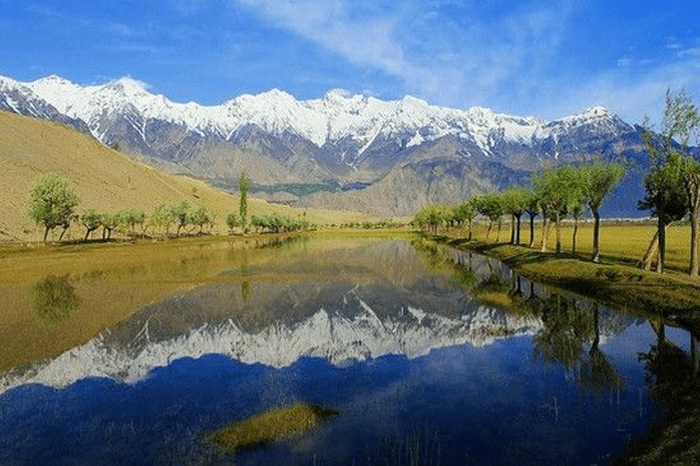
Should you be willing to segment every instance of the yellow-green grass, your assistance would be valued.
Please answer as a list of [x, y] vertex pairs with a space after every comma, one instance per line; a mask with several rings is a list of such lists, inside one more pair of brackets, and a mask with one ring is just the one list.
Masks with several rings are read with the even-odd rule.
[[312, 404], [304, 403], [298, 403], [287, 407], [275, 408], [244, 420], [235, 422], [206, 436], [208, 441], [221, 447], [226, 450], [237, 450], [282, 439], [311, 429], [337, 413]]
[[[542, 253], [537, 250], [505, 244], [480, 241], [479, 240], [468, 242], [462, 239], [452, 239], [449, 244], [460, 248], [473, 250], [496, 257], [523, 275], [535, 281], [549, 284], [582, 295], [587, 296], [616, 308], [623, 309], [649, 317], [663, 316], [669, 324], [677, 324], [696, 332], [700, 332], [700, 284], [697, 279], [692, 280], [680, 273], [662, 274], [641, 270], [621, 261], [608, 261], [602, 264], [594, 264], [589, 259], [567, 256], [556, 256], [553, 252]], [[618, 227], [622, 233], [625, 227]]]
[[[601, 227], [601, 252], [603, 261], [635, 265], [643, 257], [656, 231], [655, 223], [648, 221], [632, 221], [624, 222], [604, 221]], [[676, 271], [687, 271], [689, 266], [690, 236], [690, 227], [686, 225], [674, 225], [667, 228], [666, 267]], [[590, 220], [579, 223], [576, 252], [579, 258], [588, 258], [592, 256], [593, 224]], [[573, 223], [567, 222], [562, 225], [562, 251], [568, 254], [572, 253]], [[473, 239], [486, 242], [487, 225], [479, 222], [473, 230]], [[521, 245], [528, 245], [530, 238], [529, 221], [524, 221], [521, 227]], [[535, 226], [535, 249], [539, 250], [542, 243], [542, 222], [537, 220]], [[500, 237], [500, 243], [507, 243], [510, 239], [510, 224], [504, 224]], [[556, 233], [553, 226], [549, 238], [547, 250], [551, 251], [555, 249]], [[449, 236], [467, 236], [467, 229], [448, 231]], [[497, 236], [495, 226], [489, 237], [489, 241], [495, 242]]]
[[[43, 230], [27, 218], [25, 211], [28, 188], [32, 180], [40, 173], [48, 171], [59, 172], [71, 182], [80, 200], [78, 213], [94, 208], [99, 212], [112, 212], [127, 207], [140, 208], [149, 215], [159, 203], [173, 203], [185, 198], [192, 205], [203, 205], [217, 214], [216, 233], [226, 234], [225, 218], [228, 211], [238, 212], [239, 197], [219, 191], [199, 180], [168, 174], [138, 162], [121, 153], [105, 147], [92, 137], [75, 131], [59, 124], [0, 111], [0, 204], [2, 211], [0, 218], [0, 241], [36, 241], [42, 238]], [[295, 218], [302, 216], [315, 224], [338, 224], [376, 219], [366, 214], [318, 209], [296, 209], [286, 206], [268, 203], [258, 199], [249, 199], [249, 214], [262, 216], [275, 211]], [[68, 238], [80, 238], [85, 234], [82, 228], [74, 225], [68, 233]]]

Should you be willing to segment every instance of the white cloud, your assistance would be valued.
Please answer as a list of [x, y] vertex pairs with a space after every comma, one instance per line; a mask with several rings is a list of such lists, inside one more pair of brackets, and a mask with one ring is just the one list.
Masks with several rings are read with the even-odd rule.
[[[484, 4], [469, 0], [458, 2], [411, 0], [391, 4], [391, 8], [381, 8], [381, 2], [364, 2], [344, 0], [235, 0], [277, 27], [287, 30], [343, 58], [352, 64], [378, 70], [403, 82], [404, 88], [400, 92], [413, 94], [434, 104], [464, 107], [475, 105], [489, 106], [498, 111], [532, 115], [548, 119], [558, 118], [595, 105], [606, 105], [632, 123], [640, 121], [645, 114], [655, 117], [667, 87], [700, 88], [700, 64], [697, 59], [700, 51], [695, 45], [680, 47], [676, 38], [667, 38], [666, 49], [675, 54], [675, 62], [669, 63], [654, 55], [647, 57], [622, 56], [605, 68], [563, 69], [557, 60], [568, 55], [564, 44], [571, 44], [572, 24], [587, 13], [579, 3], [574, 1], [545, 3], [537, 2], [517, 8], [501, 8], [496, 15], [486, 15], [478, 8]], [[445, 7], [461, 8], [459, 16], [454, 18], [445, 15]]]
[[329, 50], [342, 56], [356, 64], [373, 66], [395, 75], [401, 75], [412, 68], [406, 61], [401, 46], [393, 39], [393, 32], [398, 23], [399, 19], [390, 15], [378, 17], [357, 17], [353, 16], [351, 7], [342, 0], [329, 0], [325, 1], [307, 0], [279, 2], [275, 0], [237, 0], [242, 4], [252, 7], [276, 25], [292, 31], [305, 38]]
[[689, 57], [687, 56], [696, 57], [700, 57], [700, 47], [696, 47], [698, 48], [691, 48], [683, 50], [679, 50], [676, 55], [679, 57]]
[[629, 124], [640, 124], [645, 116], [649, 117], [652, 124], [658, 124], [663, 113], [664, 97], [667, 89], [678, 90], [684, 87], [688, 89], [697, 102], [700, 102], [700, 95], [695, 95], [693, 91], [700, 89], [700, 61], [682, 61], [674, 64], [668, 64], [649, 69], [642, 73], [636, 73], [633, 79], [616, 73], [615, 69], [593, 76], [588, 80], [563, 92], [558, 100], [543, 106], [536, 110], [538, 114], [545, 115], [550, 119], [565, 116], [577, 111], [583, 110], [594, 105], [602, 105], [612, 110]]
[[[526, 95], [548, 65], [552, 53], [559, 47], [573, 3], [539, 6], [531, 10], [512, 13], [505, 11], [496, 19], [472, 16], [465, 25], [437, 13], [430, 7], [444, 6], [444, 2], [404, 2], [393, 4], [391, 9], [374, 9], [374, 15], [363, 14], [355, 3], [342, 0], [304, 0], [279, 2], [275, 0], [237, 0], [277, 26], [290, 31], [346, 59], [353, 64], [373, 68], [403, 80], [406, 93], [415, 93], [433, 103], [463, 105], [473, 101], [483, 105], [509, 85], [518, 86]], [[467, 2], [458, 2], [458, 6], [464, 7]]]

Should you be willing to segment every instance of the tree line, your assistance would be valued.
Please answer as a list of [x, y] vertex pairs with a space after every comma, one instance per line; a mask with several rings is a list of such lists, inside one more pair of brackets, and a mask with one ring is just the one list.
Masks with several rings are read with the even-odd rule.
[[[79, 199], [69, 181], [59, 173], [47, 172], [37, 176], [30, 185], [26, 209], [28, 217], [36, 223], [44, 227], [43, 239], [46, 242], [50, 232], [57, 228], [62, 228], [58, 240], [62, 240], [65, 233], [72, 224], [79, 224], [86, 230], [82, 241], [87, 241], [93, 233], [101, 228], [103, 241], [110, 239], [113, 231], [117, 230], [128, 236], [146, 236], [149, 227], [159, 231], [163, 237], [171, 236], [171, 228], [177, 238], [184, 232], [191, 234], [196, 231], [200, 234], [211, 233], [216, 221], [216, 214], [202, 205], [192, 205], [186, 198], [170, 204], [161, 202], [148, 217], [142, 209], [127, 207], [114, 212], [99, 212], [94, 209], [89, 209], [80, 214], [77, 213]], [[296, 219], [276, 213], [253, 217], [250, 224], [258, 231], [296, 231], [310, 229], [315, 226], [305, 219]], [[249, 181], [243, 173], [240, 182], [240, 196], [238, 214], [231, 212], [227, 214], [225, 221], [231, 234], [238, 230], [245, 234], [249, 227], [248, 218], [247, 195], [249, 187]]]
[[489, 220], [485, 239], [490, 240], [494, 226], [497, 227], [496, 242], [500, 241], [503, 219], [508, 215], [511, 219], [510, 244], [521, 245], [521, 219], [526, 213], [529, 217], [530, 236], [529, 247], [535, 247], [535, 217], [541, 217], [543, 223], [540, 251], [546, 252], [552, 228], [556, 230], [556, 241], [555, 252], [561, 255], [561, 228], [562, 220], [569, 216], [574, 219], [573, 253], [575, 253], [578, 224], [587, 206], [595, 220], [592, 261], [600, 262], [600, 208], [604, 199], [621, 180], [626, 171], [622, 163], [614, 162], [594, 161], [577, 166], [567, 165], [549, 169], [533, 174], [530, 187], [512, 187], [502, 191], [475, 196], [455, 207], [436, 205], [430, 205], [418, 212], [414, 218], [413, 224], [422, 229], [435, 233], [441, 225], [468, 226], [468, 239], [472, 240], [472, 228], [474, 219], [479, 215]]
[[[535, 247], [534, 217], [540, 216], [543, 224], [540, 250], [545, 253], [552, 227], [556, 230], [555, 252], [561, 255], [561, 221], [569, 216], [574, 220], [572, 253], [576, 253], [578, 223], [587, 208], [594, 220], [592, 261], [600, 262], [600, 209], [604, 200], [624, 177], [626, 170], [624, 163], [596, 160], [577, 165], [565, 165], [544, 170], [532, 175], [530, 187], [514, 187], [498, 192], [475, 196], [456, 207], [431, 204], [417, 212], [412, 223], [417, 227], [435, 234], [440, 226], [468, 226], [468, 239], [472, 240], [472, 223], [478, 214], [489, 220], [486, 237], [489, 241], [493, 227], [497, 226], [496, 242], [499, 238], [504, 216], [511, 216], [511, 244], [520, 244], [521, 216], [528, 214], [530, 226], [530, 248]], [[694, 102], [684, 90], [674, 94], [669, 90], [666, 95], [664, 113], [660, 129], [655, 131], [645, 118], [642, 134], [644, 145], [650, 159], [650, 168], [644, 180], [645, 196], [637, 204], [638, 209], [651, 211], [651, 216], [657, 219], [657, 229], [643, 260], [643, 265], [648, 269], [654, 257], [658, 256], [656, 271], [663, 272], [665, 259], [665, 234], [668, 226], [687, 217], [691, 226], [691, 238], [689, 272], [693, 276], [698, 276], [700, 257], [698, 249], [700, 242], [700, 164], [691, 154], [690, 143], [700, 140], [700, 114]]]

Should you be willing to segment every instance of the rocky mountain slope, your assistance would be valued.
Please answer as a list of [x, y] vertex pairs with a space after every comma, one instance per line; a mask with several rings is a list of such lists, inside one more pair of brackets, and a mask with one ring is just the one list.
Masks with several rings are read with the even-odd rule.
[[[0, 109], [61, 122], [91, 134], [103, 144], [113, 146], [152, 165], [201, 178], [222, 187], [234, 190], [241, 172], [248, 174], [257, 190], [300, 205], [363, 210], [383, 215], [406, 216], [430, 202], [458, 202], [474, 194], [528, 182], [531, 173], [543, 166], [575, 162], [597, 155], [607, 158], [626, 157], [642, 165], [645, 161], [639, 130], [603, 107], [595, 107], [578, 114], [550, 122], [496, 113], [486, 108], [456, 109], [433, 106], [412, 97], [386, 102], [375, 98], [332, 91], [320, 99], [301, 101], [277, 89], [258, 95], [243, 95], [216, 106], [172, 102], [162, 95], [151, 94], [143, 84], [128, 77], [102, 85], [80, 86], [53, 75], [27, 84], [0, 77]], [[641, 174], [632, 172], [608, 208], [608, 215], [628, 215], [636, 213], [636, 201], [641, 195]]]

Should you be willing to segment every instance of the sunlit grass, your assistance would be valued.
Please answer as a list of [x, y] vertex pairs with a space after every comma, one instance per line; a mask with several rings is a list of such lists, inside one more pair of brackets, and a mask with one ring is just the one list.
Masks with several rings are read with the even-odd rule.
[[[642, 259], [656, 231], [656, 225], [651, 222], [603, 222], [601, 229], [601, 251], [603, 259], [614, 260], [632, 264]], [[687, 271], [689, 264], [690, 238], [690, 227], [686, 225], [672, 225], [667, 232], [666, 259], [666, 267], [680, 271]], [[592, 255], [593, 225], [591, 221], [579, 222], [577, 239], [576, 256], [586, 259]], [[572, 222], [567, 222], [562, 225], [562, 249], [564, 253], [570, 254], [572, 250], [572, 240], [574, 227]], [[481, 241], [486, 241], [487, 224], [479, 222], [473, 230], [473, 239]], [[535, 225], [535, 249], [539, 250], [542, 243], [542, 220], [537, 219]], [[530, 240], [529, 220], [522, 222], [521, 229], [521, 245], [527, 245]], [[500, 237], [500, 243], [507, 243], [510, 239], [510, 227], [509, 223], [504, 223]], [[555, 231], [552, 227], [548, 243], [548, 251], [553, 251], [555, 247]], [[466, 229], [449, 231], [450, 236], [458, 235], [463, 236], [468, 235]], [[491, 232], [489, 240], [495, 243], [496, 237], [496, 227]]]
[[306, 403], [298, 403], [287, 407], [275, 408], [247, 419], [234, 423], [208, 435], [207, 440], [227, 450], [237, 450], [282, 439], [298, 433], [306, 431], [325, 421], [336, 413], [331, 410], [325, 409], [315, 405]]
[[[663, 315], [672, 323], [685, 327], [693, 331], [700, 330], [700, 280], [687, 275], [687, 264], [683, 267], [683, 254], [676, 254], [675, 270], [661, 274], [632, 267], [644, 253], [646, 246], [638, 251], [625, 240], [637, 238], [654, 231], [642, 225], [607, 226], [609, 230], [619, 233], [616, 241], [609, 241], [609, 249], [617, 253], [605, 256], [602, 264], [594, 264], [588, 255], [576, 257], [569, 254], [558, 256], [551, 252], [543, 254], [536, 250], [489, 241], [456, 239], [448, 240], [452, 246], [474, 250], [500, 259], [526, 277], [534, 281], [547, 284], [585, 296], [589, 297], [618, 309], [625, 310], [647, 316]], [[673, 244], [682, 244], [677, 235]], [[679, 230], [689, 227], [673, 227]]]

